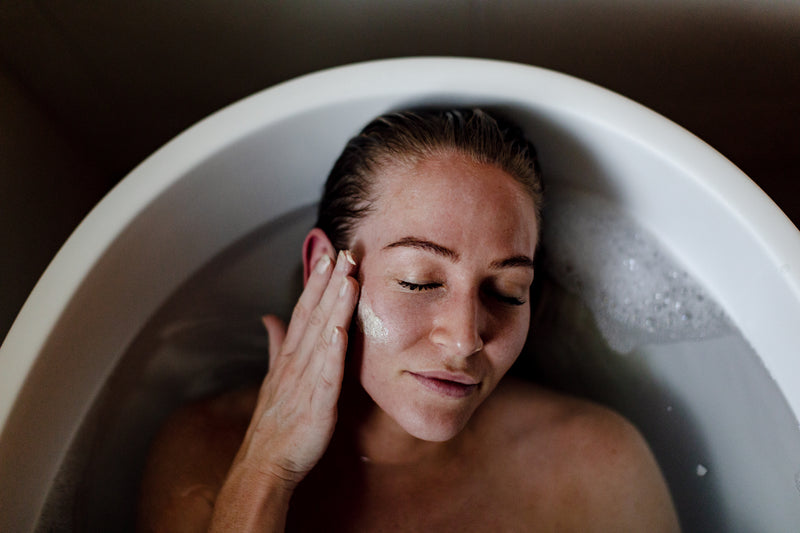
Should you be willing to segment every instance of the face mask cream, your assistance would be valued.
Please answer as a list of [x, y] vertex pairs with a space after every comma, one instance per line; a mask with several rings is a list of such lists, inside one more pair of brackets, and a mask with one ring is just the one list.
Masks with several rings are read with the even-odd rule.
[[385, 342], [388, 338], [388, 332], [380, 318], [375, 313], [371, 307], [367, 302], [366, 293], [362, 288], [361, 297], [358, 305], [357, 318], [357, 322], [358, 326], [365, 336], [376, 342]]

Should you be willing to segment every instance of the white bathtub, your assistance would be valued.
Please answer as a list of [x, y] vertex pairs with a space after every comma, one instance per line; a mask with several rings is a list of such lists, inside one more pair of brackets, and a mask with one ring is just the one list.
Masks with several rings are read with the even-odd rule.
[[[703, 346], [673, 351], [658, 346], [637, 352], [635, 369], [659, 385], [664, 411], [682, 419], [675, 427], [691, 427], [687, 456], [670, 458], [671, 443], [651, 442], [671, 483], [686, 530], [710, 524], [731, 531], [790, 531], [800, 523], [800, 431], [796, 423], [800, 407], [800, 233], [770, 200], [732, 164], [691, 134], [639, 105], [585, 82], [534, 67], [484, 60], [421, 58], [367, 63], [313, 74], [263, 91], [213, 115], [177, 137], [134, 170], [87, 217], [56, 256], [24, 306], [0, 350], [0, 531], [34, 530], [47, 495], [74, 439], [101, 390], [147, 322], [178, 288], [219, 253], [266, 224], [314, 201], [333, 161], [346, 140], [372, 117], [388, 110], [426, 104], [491, 106], [512, 112], [537, 145], [550, 188], [578, 187], [607, 199], [652, 232], [721, 305], [758, 356], [727, 356], [723, 342], [705, 357]], [[287, 285], [286, 264], [294, 264], [294, 250], [279, 250], [281, 260], [264, 266], [264, 279], [281, 289]], [[664, 431], [642, 429], [651, 440], [664, 438]], [[271, 303], [285, 311], [289, 299], [283, 295]]]

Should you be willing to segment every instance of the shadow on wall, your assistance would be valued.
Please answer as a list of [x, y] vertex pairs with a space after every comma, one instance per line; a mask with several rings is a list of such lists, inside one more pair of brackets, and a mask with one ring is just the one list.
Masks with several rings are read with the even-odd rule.
[[60, 134], [57, 126], [26, 90], [4, 71], [0, 70], [0, 251], [0, 341], [4, 338], [20, 308], [46, 266], [63, 243], [85, 215], [107, 190], [100, 171], [81, 157], [70, 142]]

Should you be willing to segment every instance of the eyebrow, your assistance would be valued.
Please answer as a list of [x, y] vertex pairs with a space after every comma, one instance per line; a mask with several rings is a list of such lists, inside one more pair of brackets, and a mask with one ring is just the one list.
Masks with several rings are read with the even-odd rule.
[[513, 256], [503, 260], [495, 261], [490, 264], [490, 268], [497, 269], [520, 267], [534, 269], [534, 263], [532, 259], [523, 255], [516, 256]]
[[399, 247], [408, 247], [415, 248], [434, 253], [434, 254], [442, 256], [454, 262], [460, 261], [460, 255], [453, 250], [428, 240], [418, 238], [409, 236], [388, 244], [383, 247], [383, 249], [389, 249]]
[[[383, 246], [383, 250], [400, 247], [407, 247], [420, 249], [446, 258], [453, 262], [459, 262], [460, 256], [456, 251], [431, 241], [411, 236], [409, 236]], [[517, 255], [504, 259], [495, 261], [490, 264], [490, 269], [503, 269], [508, 268], [521, 267], [533, 269], [534, 265], [533, 259], [524, 255]]]

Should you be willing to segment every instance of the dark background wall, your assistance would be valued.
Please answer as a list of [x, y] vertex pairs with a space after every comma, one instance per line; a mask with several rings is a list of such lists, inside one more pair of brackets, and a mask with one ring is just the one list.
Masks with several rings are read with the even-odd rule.
[[697, 134], [744, 170], [772, 197], [797, 226], [800, 219], [800, 1], [735, 0], [604, 0], [410, 1], [324, 0], [163, 1], [159, 2], [7, 0], [0, 4], [0, 338], [4, 337], [26, 297], [56, 251], [92, 206], [140, 161], [179, 132], [210, 113], [249, 94], [295, 76], [323, 68], [370, 59], [418, 55], [456, 55], [503, 59], [547, 67], [597, 83], [643, 103]]

